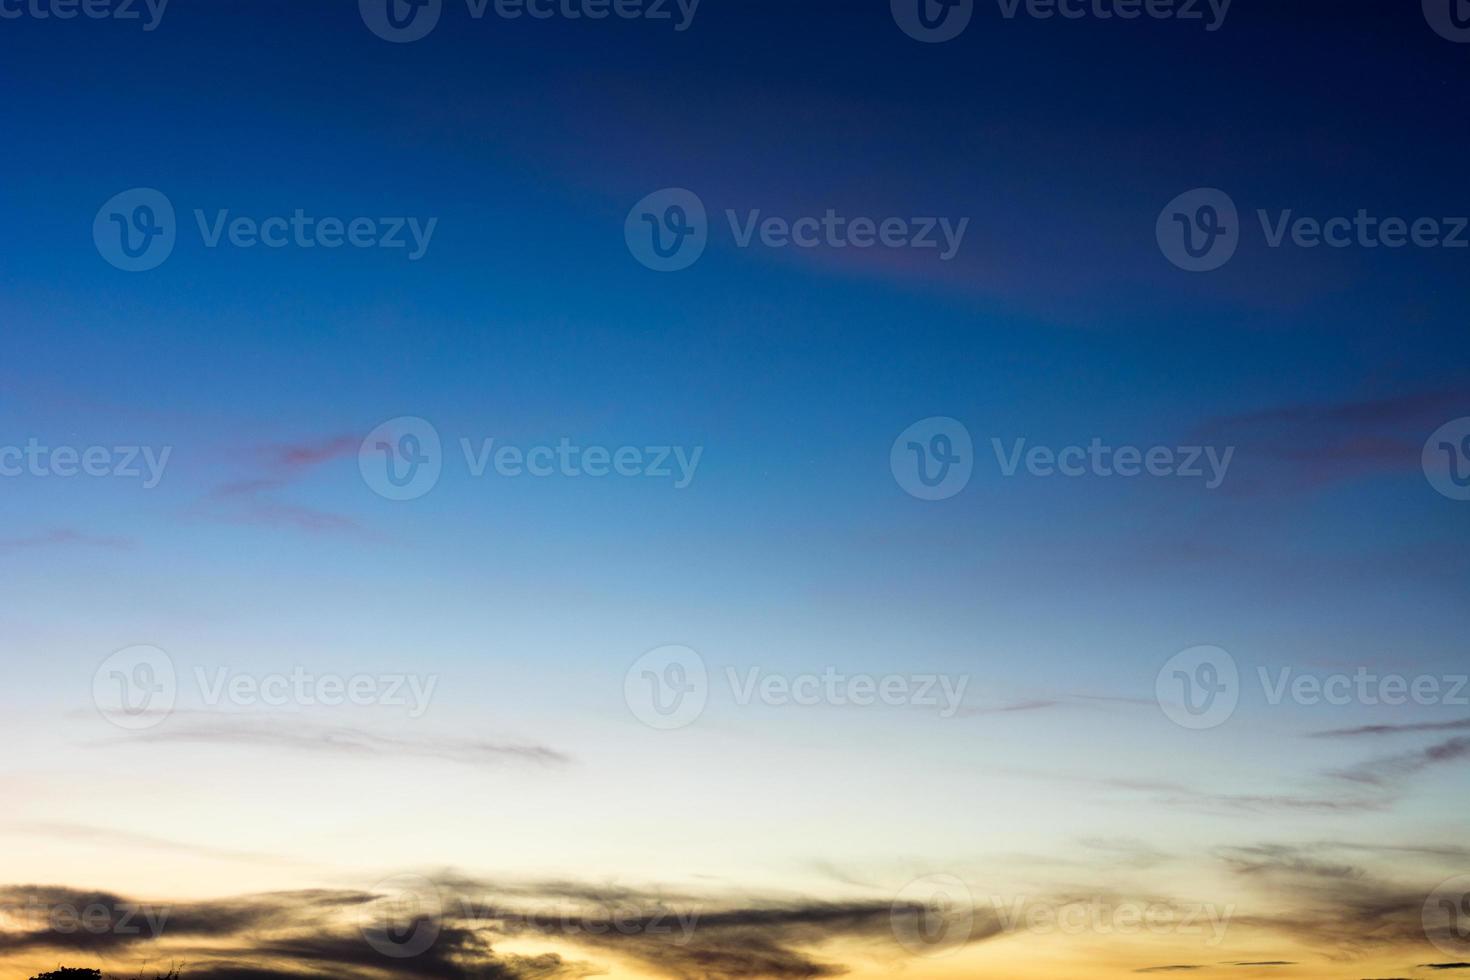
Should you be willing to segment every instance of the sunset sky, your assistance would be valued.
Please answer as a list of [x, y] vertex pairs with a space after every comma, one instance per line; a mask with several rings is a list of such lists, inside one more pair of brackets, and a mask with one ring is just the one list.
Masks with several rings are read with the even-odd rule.
[[[1470, 248], [1271, 245], [1272, 222], [1308, 217], [1433, 219], [1448, 234], [1470, 211], [1470, 48], [1420, 3], [1236, 0], [1220, 24], [1174, 18], [1036, 17], [978, 0], [962, 34], [934, 44], [907, 35], [903, 0], [707, 0], [658, 18], [509, 18], [449, 0], [426, 37], [393, 42], [375, 33], [373, 0], [177, 0], [138, 19], [38, 16], [66, 0], [0, 0], [0, 217], [0, 650], [9, 669], [0, 714], [0, 980], [89, 965], [126, 977], [183, 962], [186, 980], [858, 977], [994, 978], [1470, 976], [1470, 500], [1453, 479], [1470, 468]], [[778, 246], [739, 229], [769, 217], [817, 222], [829, 213], [958, 233], [954, 248]], [[1213, 272], [1182, 270], [1163, 241], [1175, 200], [1200, 187], [1229, 195], [1239, 247]], [[1007, 461], [1094, 444], [1197, 457], [1203, 475], [1065, 475]], [[238, 244], [228, 222], [297, 215], [399, 234], [405, 247]], [[669, 188], [699, 200], [706, 250], [686, 268], [661, 272], [637, 230], [671, 217]], [[105, 238], [168, 218], [134, 189], [156, 190], [172, 209], [173, 251], [139, 272]], [[926, 490], [902, 461], [936, 459], [955, 434], [969, 481]], [[383, 455], [427, 451], [432, 483], [400, 487]], [[1187, 684], [1222, 685], [1200, 714]]]

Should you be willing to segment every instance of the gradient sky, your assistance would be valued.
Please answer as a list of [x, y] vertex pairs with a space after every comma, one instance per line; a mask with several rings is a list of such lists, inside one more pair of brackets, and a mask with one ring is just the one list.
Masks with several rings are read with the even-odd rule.
[[[1470, 504], [1435, 493], [1420, 466], [1425, 439], [1470, 410], [1469, 250], [1266, 248], [1255, 209], [1311, 215], [1466, 216], [1470, 48], [1436, 36], [1416, 3], [1236, 2], [1220, 31], [1178, 21], [1008, 20], [984, 2], [961, 38], [921, 45], [898, 30], [887, 2], [703, 2], [690, 30], [644, 21], [472, 20], [456, 0], [424, 41], [392, 45], [372, 35], [348, 0], [174, 0], [156, 31], [119, 21], [0, 19], [2, 216], [0, 445], [172, 447], [163, 481], [0, 477], [0, 646], [7, 662], [0, 826], [0, 976], [22, 978], [64, 962], [126, 971], [181, 958], [212, 980], [348, 977], [762, 976], [1108, 977], [1171, 966], [1200, 977], [1421, 977], [1469, 957], [1427, 943], [1418, 910], [1434, 887], [1469, 873], [1466, 706], [1269, 704], [1256, 672], [1466, 674]], [[413, 966], [329, 941], [384, 880], [404, 873], [512, 910], [664, 903], [704, 914], [692, 945], [599, 941], [491, 917]], [[696, 649], [711, 669], [967, 676], [965, 709], [740, 706], [718, 679], [703, 717], [677, 732], [645, 727], [624, 702], [624, 675], [644, 652], [673, 643]], [[724, 209], [776, 214], [969, 217], [961, 253], [735, 248]], [[317, 674], [412, 673], [440, 678], [430, 709], [208, 706], [191, 680], [196, 669], [258, 675], [300, 667]], [[413, 263], [401, 251], [204, 248], [193, 209], [244, 215], [437, 217], [431, 248]], [[704, 448], [694, 480], [470, 477], [458, 440]], [[990, 441], [1084, 446], [1095, 437], [1115, 445], [1235, 446], [1227, 480], [1002, 477]], [[1192, 934], [1049, 933], [996, 925], [994, 908], [1089, 901], [1235, 909], [1223, 943]], [[72, 890], [169, 906], [183, 923], [154, 945], [35, 934], [13, 912], [26, 895], [75, 902]], [[140, 644], [167, 650], [184, 681], [175, 714], [145, 733], [118, 730], [94, 710], [93, 675], [111, 653]], [[1153, 231], [1165, 203], [1196, 186], [1227, 190], [1251, 230], [1224, 269], [1190, 275], [1164, 259]], [[688, 271], [660, 275], [635, 262], [622, 235], [629, 208], [666, 186], [693, 189], [715, 216], [709, 251]], [[161, 189], [181, 218], [177, 249], [157, 270], [129, 275], [100, 258], [90, 232], [104, 201], [135, 186]], [[1206, 643], [1230, 651], [1246, 680], [1233, 718], [1204, 732], [1177, 727], [1155, 701], [1156, 674], [1178, 652]], [[358, 445], [383, 421], [426, 418], [445, 440], [444, 477], [421, 500], [385, 501], [359, 476]], [[957, 497], [919, 501], [895, 482], [888, 450], [906, 426], [934, 415], [959, 419], [975, 439], [975, 476]], [[890, 908], [934, 875], [962, 883], [979, 909], [971, 941], [936, 958], [910, 956], [892, 937]]]

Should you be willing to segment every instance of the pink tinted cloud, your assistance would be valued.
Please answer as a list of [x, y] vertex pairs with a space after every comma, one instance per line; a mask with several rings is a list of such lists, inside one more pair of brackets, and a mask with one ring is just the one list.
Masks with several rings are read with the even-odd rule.
[[1424, 439], [1446, 421], [1470, 413], [1470, 387], [1446, 387], [1385, 397], [1313, 404], [1298, 404], [1208, 420], [1197, 433], [1210, 444], [1237, 446], [1236, 465], [1243, 478], [1230, 484], [1235, 492], [1259, 493], [1274, 490], [1303, 490], [1373, 475], [1418, 472]]
[[23, 550], [51, 547], [73, 546], [106, 548], [118, 550], [129, 550], [135, 545], [131, 539], [110, 536], [94, 535], [67, 528], [61, 528], [35, 535], [19, 537], [0, 538], [0, 554], [10, 553]]
[[358, 436], [341, 434], [319, 440], [277, 444], [258, 448], [254, 453], [257, 472], [219, 485], [207, 494], [206, 501], [211, 506], [201, 511], [206, 518], [226, 524], [291, 529], [314, 533], [359, 531], [361, 526], [348, 517], [276, 499], [274, 495], [287, 490], [319, 466], [355, 455], [361, 442]]
[[340, 435], [319, 442], [286, 444], [267, 447], [265, 453], [273, 466], [291, 470], [308, 469], [323, 463], [350, 456], [356, 453], [360, 444], [360, 438], [349, 435]]

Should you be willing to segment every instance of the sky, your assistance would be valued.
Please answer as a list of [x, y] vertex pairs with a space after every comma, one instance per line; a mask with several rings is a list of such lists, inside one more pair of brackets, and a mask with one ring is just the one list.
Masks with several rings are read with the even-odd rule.
[[1449, 2], [861, 2], [350, 0], [0, 0], [0, 212], [13, 232], [0, 241], [0, 647], [5, 661], [0, 980], [73, 965], [133, 978], [184, 963], [186, 980], [856, 977], [1428, 977], [1470, 972], [1470, 657], [1470, 343], [1468, 339], [1470, 12]]

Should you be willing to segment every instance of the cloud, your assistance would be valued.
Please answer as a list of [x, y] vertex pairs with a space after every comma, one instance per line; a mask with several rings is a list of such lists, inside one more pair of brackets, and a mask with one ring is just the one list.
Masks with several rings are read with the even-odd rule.
[[1222, 849], [1220, 855], [1227, 867], [1270, 899], [1271, 912], [1236, 915], [1235, 925], [1267, 928], [1287, 934], [1335, 959], [1357, 958], [1370, 951], [1395, 947], [1422, 947], [1426, 941], [1422, 916], [1424, 903], [1433, 885], [1414, 886], [1382, 879], [1351, 863], [1334, 861], [1317, 847], [1306, 849], [1282, 844]]
[[0, 554], [43, 548], [71, 546], [129, 550], [135, 545], [131, 539], [119, 537], [94, 535], [68, 528], [61, 528], [34, 535], [0, 538]]
[[293, 717], [289, 726], [245, 717], [212, 715], [206, 712], [177, 713], [168, 725], [103, 744], [151, 743], [156, 744], [200, 744], [272, 748], [290, 751], [323, 752], [375, 759], [390, 756], [438, 759], [479, 767], [499, 766], [511, 761], [549, 766], [571, 764], [571, 757], [540, 744], [436, 736], [412, 737], [379, 733], [356, 727], [314, 725]]
[[1239, 447], [1232, 489], [1259, 492], [1268, 489], [1300, 490], [1376, 474], [1418, 472], [1424, 438], [1447, 420], [1463, 414], [1470, 403], [1470, 388], [1456, 387], [1405, 393], [1384, 397], [1312, 404], [1297, 404], [1206, 420], [1197, 433], [1207, 441], [1228, 443]]
[[248, 453], [255, 472], [221, 484], [214, 488], [194, 510], [195, 515], [218, 523], [247, 526], [294, 529], [314, 533], [351, 533], [363, 530], [357, 522], [345, 516], [298, 504], [280, 501], [274, 495], [289, 489], [318, 467], [354, 455], [361, 443], [358, 437], [342, 434], [323, 439], [258, 447]]
[[1348, 781], [1377, 786], [1383, 786], [1419, 773], [1430, 768], [1470, 758], [1470, 737], [1457, 737], [1420, 750], [1361, 763], [1346, 769], [1333, 771], [1329, 774]]
[[314, 442], [289, 443], [267, 447], [264, 451], [269, 463], [277, 467], [289, 470], [305, 469], [338, 459], [349, 457], [356, 454], [361, 443], [360, 437], [343, 434]]
[[283, 857], [256, 852], [189, 844], [140, 833], [97, 826], [60, 822], [44, 822], [34, 821], [13, 823], [0, 826], [0, 830], [19, 834], [92, 844], [175, 852], [205, 858], [258, 864], [297, 865], [301, 863]]
[[1128, 838], [1086, 838], [1077, 842], [1087, 849], [1111, 855], [1119, 866], [1141, 869], [1151, 868], [1171, 860], [1171, 856], [1140, 839]]
[[1103, 788], [1153, 795], [1159, 805], [1173, 807], [1192, 806], [1214, 811], [1237, 812], [1267, 812], [1271, 811], [1327, 813], [1376, 811], [1385, 809], [1394, 801], [1383, 793], [1327, 794], [1313, 796], [1282, 793], [1266, 793], [1248, 794], [1208, 791], [1173, 782], [1141, 779], [1084, 777], [1055, 777], [1064, 781], [1085, 783]]
[[1136, 706], [1154, 706], [1156, 702], [1147, 699], [1118, 696], [1069, 693], [1002, 703], [988, 706], [972, 706], [959, 709], [956, 717], [975, 717], [1002, 714], [1024, 713], [1059, 708], [1084, 706], [1096, 704], [1114, 704]]
[[1426, 732], [1434, 732], [1470, 729], [1470, 718], [1449, 721], [1400, 724], [1381, 724], [1342, 729], [1327, 730], [1311, 733], [1310, 737], [1319, 738], [1341, 738], [1365, 736], [1376, 736]]
[[[890, 901], [835, 902], [749, 899], [732, 904], [709, 901], [672, 910], [658, 891], [557, 882], [508, 887], [446, 875], [436, 880], [414, 877], [411, 892], [340, 890], [299, 891], [157, 906], [161, 928], [132, 933], [116, 927], [125, 914], [140, 904], [109, 894], [28, 885], [0, 889], [0, 907], [105, 909], [105, 926], [79, 939], [47, 922], [0, 934], [0, 954], [40, 949], [186, 962], [189, 980], [363, 980], [386, 977], [419, 980], [562, 980], [606, 972], [603, 967], [564, 957], [566, 953], [632, 961], [661, 976], [706, 980], [828, 977], [847, 972], [845, 967], [822, 956], [819, 949], [836, 940], [887, 941], [901, 955], [892, 933], [895, 910]], [[523, 946], [543, 939], [559, 948], [531, 954], [502, 954], [496, 944], [513, 937]], [[994, 917], [984, 919], [973, 940], [999, 933]], [[921, 914], [920, 908], [902, 906], [897, 914]]]

